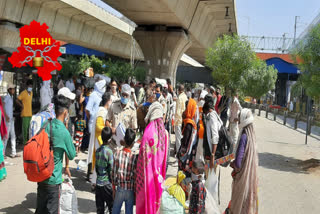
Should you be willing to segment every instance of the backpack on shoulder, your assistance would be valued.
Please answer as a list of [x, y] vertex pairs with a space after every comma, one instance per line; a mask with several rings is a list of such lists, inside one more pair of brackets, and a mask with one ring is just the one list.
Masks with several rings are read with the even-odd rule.
[[[54, 169], [53, 141], [52, 140], [52, 123], [50, 118], [45, 124], [39, 131], [39, 132], [28, 141], [24, 147], [23, 155], [24, 167], [24, 172], [26, 173], [28, 181], [37, 182], [41, 182], [51, 177]], [[50, 140], [48, 134], [44, 131], [49, 123], [50, 125]]]

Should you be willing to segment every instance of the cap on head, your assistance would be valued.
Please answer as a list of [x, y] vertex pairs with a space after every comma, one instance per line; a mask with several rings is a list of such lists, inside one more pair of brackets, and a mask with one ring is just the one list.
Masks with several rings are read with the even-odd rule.
[[129, 96], [131, 93], [131, 89], [130, 85], [126, 84], [124, 84], [123, 86], [122, 84], [121, 92], [124, 93], [128, 94]]
[[7, 88], [8, 89], [14, 89], [16, 86], [13, 84], [9, 84]]
[[69, 88], [65, 87], [61, 88], [58, 92], [58, 95], [63, 95], [65, 97], [71, 99], [69, 100], [74, 100], [76, 96], [75, 94], [71, 92]]

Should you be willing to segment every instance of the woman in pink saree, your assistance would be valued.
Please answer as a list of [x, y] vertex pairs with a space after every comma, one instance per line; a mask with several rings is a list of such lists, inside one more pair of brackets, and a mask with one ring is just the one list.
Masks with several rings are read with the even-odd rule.
[[166, 173], [166, 165], [168, 146], [168, 134], [164, 126], [163, 117], [163, 110], [162, 105], [158, 102], [154, 102], [150, 107], [145, 121], [150, 121], [145, 130], [142, 138], [136, 172], [136, 213], [141, 214], [154, 214], [159, 213], [161, 200], [161, 196], [163, 191], [163, 184]]

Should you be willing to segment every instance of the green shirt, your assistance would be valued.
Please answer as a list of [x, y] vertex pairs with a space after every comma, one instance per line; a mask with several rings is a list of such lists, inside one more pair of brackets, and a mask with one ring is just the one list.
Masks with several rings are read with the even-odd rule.
[[[53, 119], [52, 122], [53, 147], [54, 160], [54, 164], [55, 164], [52, 176], [43, 182], [44, 183], [54, 185], [63, 183], [62, 182], [62, 177], [63, 161], [64, 153], [66, 153], [68, 158], [71, 160], [73, 160], [76, 154], [76, 151], [71, 137], [69, 132], [61, 121], [57, 119]], [[49, 137], [50, 137], [50, 124], [48, 124], [45, 130]]]
[[96, 168], [97, 176], [97, 180], [96, 182], [97, 186], [104, 186], [111, 183], [111, 177], [113, 165], [113, 153], [109, 146], [105, 145], [101, 145], [97, 150], [95, 154], [96, 160], [95, 166]]

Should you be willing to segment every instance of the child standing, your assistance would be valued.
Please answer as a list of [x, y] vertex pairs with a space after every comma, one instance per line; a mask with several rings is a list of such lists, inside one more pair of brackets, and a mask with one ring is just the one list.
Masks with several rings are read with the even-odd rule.
[[84, 133], [84, 129], [86, 128], [86, 121], [84, 120], [83, 119], [82, 115], [78, 114], [77, 119], [77, 121], [75, 123], [75, 137], [74, 137], [76, 149], [77, 154], [78, 154], [81, 146]]
[[191, 190], [189, 213], [192, 214], [201, 214], [205, 212], [205, 208], [206, 190], [202, 181], [202, 177], [205, 170], [205, 166], [203, 162], [201, 160], [197, 160], [192, 163], [192, 192]]
[[113, 190], [111, 181], [111, 177], [113, 165], [113, 153], [109, 146], [110, 140], [112, 136], [112, 131], [110, 127], [104, 127], [101, 133], [101, 137], [104, 144], [96, 150], [96, 160], [95, 164], [97, 175], [96, 188], [95, 193], [95, 197], [97, 210], [97, 214], [105, 214], [105, 205], [106, 203], [110, 214], [112, 213], [113, 201]]
[[114, 188], [117, 187], [114, 203], [113, 210], [112, 214], [120, 214], [121, 208], [124, 201], [125, 203], [125, 210], [126, 214], [133, 214], [133, 209], [135, 198], [135, 176], [136, 178], [135, 172], [138, 156], [138, 154], [136, 154], [131, 150], [134, 144], [136, 135], [132, 129], [128, 128], [126, 131], [124, 141], [125, 139], [125, 148], [116, 152], [114, 156], [113, 179], [113, 184]]

